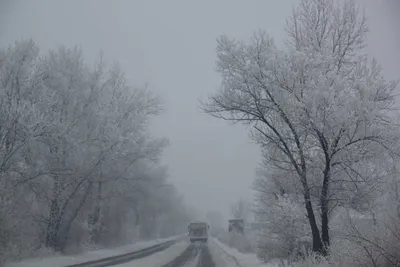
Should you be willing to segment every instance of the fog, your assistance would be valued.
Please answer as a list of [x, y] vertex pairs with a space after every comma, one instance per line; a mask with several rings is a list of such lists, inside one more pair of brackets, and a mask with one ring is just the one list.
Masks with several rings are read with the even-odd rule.
[[[43, 0], [32, 1], [16, 0], [2, 1], [0, 8], [0, 44], [4, 46], [22, 38], [33, 38], [43, 51], [61, 45], [72, 46], [76, 44], [81, 46], [87, 59], [95, 61], [102, 50], [106, 59], [119, 61], [130, 82], [140, 86], [147, 84], [150, 89], [161, 95], [165, 103], [165, 113], [152, 121], [153, 135], [168, 137], [171, 143], [164, 153], [162, 162], [169, 168], [170, 180], [184, 196], [186, 203], [202, 214], [210, 210], [219, 210], [228, 218], [230, 205], [241, 197], [249, 200], [253, 198], [252, 184], [256, 167], [260, 160], [260, 152], [258, 146], [251, 142], [244, 127], [220, 121], [200, 112], [198, 108], [198, 102], [219, 86], [220, 78], [215, 71], [215, 56], [216, 38], [221, 34], [243, 39], [249, 37], [256, 29], [263, 28], [279, 42], [285, 37], [284, 27], [286, 18], [291, 12], [291, 8], [298, 0], [272, 1], [243, 1], [239, 0], [203, 1], [172, 0], [168, 1], [138, 0], [114, 0], [71, 0], [67, 1]], [[365, 5], [370, 21], [371, 31], [368, 50], [383, 64], [385, 72], [391, 78], [400, 77], [400, 33], [399, 26], [400, 3], [395, 0], [359, 0]]]

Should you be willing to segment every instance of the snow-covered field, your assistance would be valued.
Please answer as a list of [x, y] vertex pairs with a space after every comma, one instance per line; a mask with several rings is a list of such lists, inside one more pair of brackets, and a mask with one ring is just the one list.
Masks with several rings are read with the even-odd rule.
[[4, 266], [9, 267], [54, 267], [63, 266], [85, 262], [113, 256], [131, 252], [146, 248], [160, 243], [179, 238], [183, 238], [183, 235], [175, 236], [163, 239], [159, 239], [148, 241], [138, 242], [128, 245], [120, 247], [113, 249], [103, 249], [89, 252], [79, 255], [63, 256], [59, 256], [40, 258], [29, 259], [18, 262], [9, 263]]

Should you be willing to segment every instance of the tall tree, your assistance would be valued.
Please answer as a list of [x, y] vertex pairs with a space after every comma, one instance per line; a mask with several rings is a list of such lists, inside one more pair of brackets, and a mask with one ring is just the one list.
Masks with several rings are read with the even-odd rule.
[[[163, 150], [168, 143], [166, 139], [153, 137], [149, 132], [148, 121], [162, 111], [162, 100], [145, 88], [133, 88], [128, 83], [118, 64], [110, 67], [101, 59], [91, 68], [85, 61], [81, 50], [76, 47], [71, 48], [61, 47], [42, 55], [33, 40], [16, 42], [7, 49], [0, 50], [0, 259], [15, 256], [21, 257], [28, 256], [37, 248], [44, 247], [61, 252], [88, 242], [107, 246], [130, 242], [135, 238], [171, 235], [180, 231], [187, 219], [185, 206], [177, 191], [169, 184], [166, 170], [158, 164]], [[164, 221], [173, 221], [176, 227], [162, 228]]]
[[[303, 0], [288, 21], [287, 31], [289, 36], [284, 51], [276, 47], [272, 38], [262, 31], [256, 33], [249, 43], [236, 41], [222, 35], [218, 40], [217, 55], [217, 68], [222, 77], [221, 89], [201, 105], [204, 111], [218, 118], [251, 125], [251, 137], [259, 143], [264, 151], [270, 165], [291, 172], [301, 185], [301, 190], [313, 240], [313, 250], [326, 255], [330, 244], [328, 215], [334, 192], [333, 185], [345, 191], [346, 183], [354, 183], [371, 178], [371, 173], [355, 174], [353, 167], [385, 148], [389, 148], [394, 139], [392, 119], [390, 112], [393, 108], [395, 83], [386, 81], [381, 73], [381, 69], [375, 60], [370, 61], [363, 53], [367, 28], [365, 16], [356, 7], [353, 1], [340, 2], [332, 0]], [[320, 216], [321, 228], [316, 215], [316, 206]]]

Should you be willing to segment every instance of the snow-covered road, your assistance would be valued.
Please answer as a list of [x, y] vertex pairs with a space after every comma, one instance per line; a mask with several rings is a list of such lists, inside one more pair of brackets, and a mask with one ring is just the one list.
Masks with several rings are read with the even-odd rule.
[[[119, 267], [276, 267], [259, 262], [254, 254], [243, 254], [227, 246], [214, 238], [209, 238], [207, 243], [198, 242], [191, 244], [186, 237], [180, 236], [179, 239], [182, 240], [171, 245], [167, 248], [153, 254], [124, 263], [112, 266]], [[141, 248], [152, 246], [158, 243], [174, 239], [175, 237], [166, 239], [139, 243], [129, 246], [122, 247], [114, 250], [100, 250], [73, 257], [66, 257], [68, 256], [32, 260], [6, 265], [8, 267], [49, 267], [64, 266], [112, 256], [119, 255], [137, 250]]]
[[5, 267], [60, 267], [75, 264], [86, 262], [128, 253], [136, 251], [162, 243], [168, 241], [173, 240], [184, 237], [184, 235], [178, 235], [172, 237], [148, 241], [136, 242], [129, 245], [124, 246], [112, 249], [101, 249], [87, 252], [80, 255], [62, 256], [52, 256], [48, 257], [40, 258], [27, 259], [22, 261], [16, 262], [11, 262], [5, 265]]
[[[220, 267], [215, 265], [213, 261], [207, 244], [201, 243], [196, 243], [190, 244], [187, 240], [182, 242], [178, 243], [163, 251], [154, 254], [148, 257], [144, 258], [120, 265], [115, 265], [118, 267], [131, 267], [135, 266], [146, 267]], [[220, 266], [225, 267], [225, 265]]]
[[244, 254], [240, 253], [235, 250], [230, 248], [213, 238], [210, 238], [207, 243], [196, 243], [190, 244], [190, 242], [186, 240], [175, 244], [163, 251], [154, 254], [148, 257], [136, 260], [120, 265], [116, 265], [116, 267], [185, 267], [273, 267], [270, 265], [266, 265], [257, 260], [254, 254]]
[[189, 240], [184, 240], [173, 245], [165, 250], [161, 251], [149, 256], [126, 263], [117, 265], [114, 266], [117, 267], [133, 267], [131, 266], [138, 267], [156, 267], [154, 266], [160, 267], [171, 261], [175, 258], [182, 254], [187, 248], [190, 244]]

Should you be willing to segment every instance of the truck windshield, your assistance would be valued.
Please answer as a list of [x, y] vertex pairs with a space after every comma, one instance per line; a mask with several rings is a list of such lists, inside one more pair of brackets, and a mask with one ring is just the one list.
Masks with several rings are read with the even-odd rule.
[[203, 229], [192, 229], [191, 232], [192, 235], [197, 236], [201, 236], [205, 235], [205, 230]]

